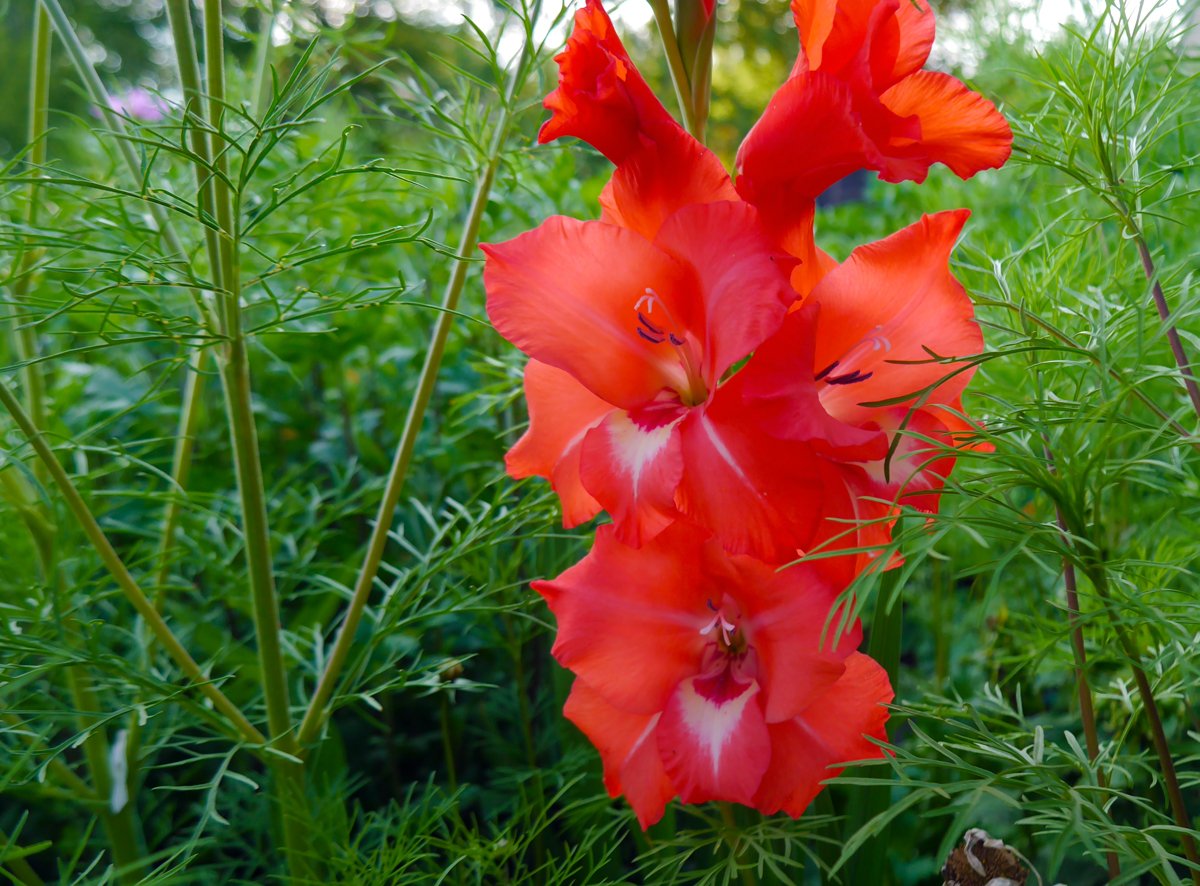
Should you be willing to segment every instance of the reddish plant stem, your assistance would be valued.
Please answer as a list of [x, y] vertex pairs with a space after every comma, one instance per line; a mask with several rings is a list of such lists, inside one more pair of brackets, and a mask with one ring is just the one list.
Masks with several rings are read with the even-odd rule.
[[[1068, 619], [1081, 716], [1089, 760], [1096, 767], [1095, 772], [1098, 786], [1102, 789], [1107, 788], [1107, 780], [1101, 768], [1095, 765], [1099, 755], [1098, 731], [1095, 717], [1092, 693], [1087, 675], [1087, 660], [1081, 618], [1076, 575], [1074, 565], [1065, 555], [1063, 561], [1063, 573], [1067, 601]], [[1120, 865], [1116, 852], [1111, 850], [1105, 853], [1109, 879], [1115, 879], [1120, 873]], [[1061, 508], [1056, 505], [1056, 520], [1064, 543], [1070, 545], [1069, 536]]]
[[1192, 867], [1189, 871], [1193, 884], [1200, 886], [1200, 854], [1191, 833], [1192, 825], [1179, 782], [1173, 758], [1152, 687], [1143, 667], [1140, 654], [1133, 640], [1117, 619], [1114, 609], [1115, 602], [1108, 591], [1107, 580], [1102, 564], [1094, 564], [1087, 574], [1104, 603], [1123, 652], [1130, 662], [1140, 697], [1150, 725], [1153, 742], [1160, 764], [1162, 778], [1176, 824], [1182, 829], [1181, 838], [1185, 855]]
[[1161, 320], [1165, 325], [1168, 342], [1176, 363], [1182, 374], [1184, 385], [1198, 418], [1200, 418], [1200, 388], [1192, 371], [1191, 364], [1186, 354], [1154, 265], [1145, 237], [1141, 229], [1130, 221], [1145, 275], [1152, 285], [1153, 299]]

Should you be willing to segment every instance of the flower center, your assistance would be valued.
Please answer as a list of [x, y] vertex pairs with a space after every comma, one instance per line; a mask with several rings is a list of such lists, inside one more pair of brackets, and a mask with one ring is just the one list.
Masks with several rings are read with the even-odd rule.
[[[869, 353], [881, 350], [891, 351], [891, 342], [879, 332], [883, 326], [877, 325], [872, 332], [862, 338], [839, 358], [814, 375], [814, 381], [824, 381], [826, 385], [848, 385], [865, 381], [873, 376], [873, 372], [864, 372], [860, 369], [854, 368], [846, 371], [845, 367], [850, 366], [859, 361]], [[833, 373], [840, 367], [844, 368], [842, 372]]]
[[699, 671], [694, 683], [697, 692], [714, 703], [720, 704], [741, 696], [757, 679], [757, 656], [740, 624], [741, 614], [737, 605], [726, 599], [719, 608], [709, 601], [708, 606], [715, 616], [698, 632], [707, 639]]
[[740, 613], [735, 612], [731, 617], [726, 614], [727, 605], [717, 608], [710, 600], [707, 606], [716, 613], [713, 617], [699, 632], [702, 636], [711, 638], [706, 653], [711, 652], [726, 658], [739, 658], [745, 656], [751, 648], [740, 626]]
[[672, 349], [683, 371], [683, 389], [675, 388], [685, 406], [694, 406], [707, 401], [708, 391], [700, 367], [700, 361], [694, 341], [683, 325], [677, 321], [664, 301], [653, 289], [647, 287], [634, 306], [638, 321], [637, 335], [654, 345], [666, 345]]

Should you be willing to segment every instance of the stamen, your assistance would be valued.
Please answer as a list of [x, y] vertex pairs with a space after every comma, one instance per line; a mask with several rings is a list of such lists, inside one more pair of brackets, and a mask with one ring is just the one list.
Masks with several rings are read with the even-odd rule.
[[[707, 387], [700, 369], [700, 362], [693, 346], [686, 336], [685, 327], [676, 320], [667, 304], [652, 288], [647, 287], [634, 305], [639, 324], [637, 331], [640, 337], [653, 344], [669, 343], [675, 350], [686, 377], [686, 383], [683, 389], [677, 391], [686, 405], [696, 405], [704, 401], [708, 395]], [[665, 322], [660, 320], [658, 326], [648, 318], [656, 311], [665, 316]]]
[[657, 335], [664, 335], [664, 330], [652, 324], [645, 315], [639, 310], [637, 310], [637, 315], [640, 323], [647, 328], [647, 330]]
[[819, 381], [829, 374], [833, 369], [837, 367], [840, 361], [836, 360], [814, 375], [814, 381]]
[[825, 379], [826, 383], [830, 385], [846, 385], [853, 384], [865, 381], [873, 376], [874, 372], [861, 373], [860, 369], [852, 372], [838, 376], [831, 376]]
[[883, 326], [877, 324], [872, 333], [865, 336], [845, 352], [842, 356], [814, 375], [814, 381], [823, 381], [830, 385], [848, 385], [865, 381], [873, 376], [873, 372], [863, 372], [860, 368], [834, 376], [830, 373], [840, 365], [856, 363], [865, 353], [882, 350], [891, 351], [891, 342], [879, 333]]

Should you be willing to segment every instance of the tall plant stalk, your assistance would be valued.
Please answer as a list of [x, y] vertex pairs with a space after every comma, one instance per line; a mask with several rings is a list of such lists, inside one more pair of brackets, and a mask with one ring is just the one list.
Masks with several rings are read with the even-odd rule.
[[292, 730], [286, 670], [280, 639], [280, 611], [275, 584], [264, 482], [253, 408], [248, 342], [242, 323], [239, 254], [239, 232], [233, 194], [229, 184], [227, 154], [222, 145], [226, 99], [222, 8], [220, 0], [205, 0], [203, 17], [208, 121], [213, 140], [213, 190], [219, 233], [219, 261], [223, 286], [218, 313], [226, 341], [220, 366], [239, 497], [262, 689], [266, 701], [269, 739], [288, 757], [272, 759], [277, 805], [281, 818], [284, 852], [291, 876], [301, 878], [308, 874], [305, 850], [308, 839], [297, 811], [302, 809], [306, 796], [303, 766], [296, 757], [297, 743]]
[[[141, 837], [133, 806], [127, 799], [115, 804], [107, 729], [92, 722], [99, 711], [91, 675], [84, 666], [73, 665], [64, 669], [67, 687], [77, 713], [77, 727], [84, 736], [83, 749], [93, 791], [100, 799], [98, 813], [120, 881], [127, 881], [139, 868]], [[30, 81], [28, 139], [31, 169], [26, 220], [31, 232], [38, 222], [40, 193], [39, 178], [48, 158], [49, 102], [52, 30], [47, 10], [39, 6], [34, 11], [33, 44], [34, 49]], [[22, 364], [22, 386], [31, 425], [41, 433], [47, 425], [46, 389], [40, 359], [40, 348], [34, 326], [18, 318], [14, 326], [15, 350]], [[41, 502], [31, 502], [30, 508], [37, 511], [49, 532], [43, 535], [36, 519], [25, 520], [35, 541], [44, 582], [50, 587], [61, 586], [52, 516]], [[27, 244], [18, 261], [18, 277], [13, 286], [14, 304], [19, 306], [27, 297], [33, 281], [36, 251]], [[74, 631], [67, 625], [68, 643], [78, 644]], [[37, 476], [47, 478], [48, 466], [38, 465]]]
[[[1078, 592], [1076, 570], [1070, 554], [1074, 549], [1063, 508], [1056, 501], [1055, 508], [1058, 531], [1065, 548], [1063, 559], [1063, 575], [1066, 595], [1068, 624], [1081, 718], [1089, 761], [1096, 769], [1096, 777], [1099, 788], [1107, 788], [1107, 778], [1097, 764], [1099, 753], [1099, 739], [1094, 709], [1093, 696], [1088, 676], [1086, 651]], [[1110, 879], [1120, 875], [1120, 865], [1116, 852], [1106, 852], [1106, 863]], [[1055, 463], [1048, 443], [1044, 438], [1043, 447], [1050, 473], [1056, 474]]]
[[390, 470], [374, 525], [345, 616], [299, 729], [298, 740], [302, 748], [316, 738], [328, 714], [328, 706], [345, 665], [380, 566], [421, 427], [438, 375], [447, 339], [470, 266], [469, 258], [477, 247], [480, 228], [513, 116], [515, 99], [524, 78], [535, 48], [532, 30], [541, 8], [540, 0], [533, 7], [525, 43], [507, 88], [490, 146], [467, 213], [453, 269], [446, 287], [422, 368]]
[[[31, 168], [26, 219], [30, 231], [36, 226], [39, 210], [40, 191], [38, 179], [47, 160], [49, 119], [49, 89], [52, 29], [47, 11], [40, 6], [34, 14], [33, 53], [30, 81], [28, 139], [30, 146], [28, 161]], [[44, 427], [46, 422], [45, 383], [41, 364], [37, 360], [38, 347], [35, 327], [18, 317], [14, 327], [14, 343], [16, 354], [23, 365], [21, 370], [22, 386], [30, 413], [38, 427]], [[13, 302], [17, 312], [29, 294], [37, 251], [27, 244], [17, 262], [18, 274], [13, 283]]]

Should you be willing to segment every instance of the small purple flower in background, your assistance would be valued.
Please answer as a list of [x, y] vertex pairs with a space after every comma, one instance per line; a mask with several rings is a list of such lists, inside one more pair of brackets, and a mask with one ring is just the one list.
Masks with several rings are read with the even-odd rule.
[[[145, 122], [155, 122], [162, 119], [170, 106], [165, 99], [141, 87], [135, 87], [123, 93], [109, 95], [108, 102], [110, 109], [123, 116]], [[93, 109], [93, 115], [99, 118], [100, 114], [97, 109]]]

